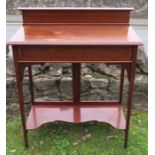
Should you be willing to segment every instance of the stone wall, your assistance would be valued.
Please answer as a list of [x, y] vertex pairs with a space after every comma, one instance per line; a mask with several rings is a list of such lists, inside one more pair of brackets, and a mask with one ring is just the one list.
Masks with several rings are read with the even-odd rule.
[[108, 0], [7, 0], [6, 3], [7, 10], [7, 14], [12, 15], [19, 14], [19, 11], [16, 9], [19, 7], [134, 7], [135, 9], [132, 14], [132, 17], [138, 17], [142, 18], [147, 17], [148, 11], [148, 1], [146, 0]]

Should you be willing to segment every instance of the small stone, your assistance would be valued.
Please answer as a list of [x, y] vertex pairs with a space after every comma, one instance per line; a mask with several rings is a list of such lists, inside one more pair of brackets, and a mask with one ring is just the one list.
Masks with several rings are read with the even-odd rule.
[[39, 142], [42, 146], [44, 143], [43, 141], [39, 141]]
[[17, 151], [16, 150], [14, 149], [9, 152], [13, 153]]
[[56, 70], [58, 69], [52, 69], [54, 70], [50, 70], [49, 73], [51, 76], [55, 76], [58, 77], [62, 75], [62, 69]]
[[87, 74], [91, 75], [92, 73], [91, 69], [87, 67], [86, 67], [82, 69], [81, 72], [81, 73], [85, 75], [86, 74]]
[[89, 138], [91, 137], [91, 133], [87, 133], [86, 135], [82, 136], [81, 140], [82, 139], [84, 141]]
[[98, 69], [102, 72], [107, 75], [115, 76], [115, 77], [120, 75], [120, 68], [116, 65], [111, 65], [107, 66], [106, 64], [99, 64]]
[[86, 78], [92, 78], [92, 75], [87, 74], [83, 76]]
[[51, 76], [55, 76], [58, 77], [62, 75], [62, 70], [63, 72], [62, 65], [60, 64], [52, 64], [49, 69], [49, 73]]
[[55, 87], [55, 80], [54, 79], [42, 78], [38, 78], [34, 80], [34, 84], [36, 89], [38, 90], [42, 90], [45, 91], [50, 89], [54, 87]]
[[8, 77], [6, 80], [6, 85], [10, 85], [14, 83], [15, 82], [15, 78], [13, 77]]
[[139, 118], [138, 123], [141, 124], [141, 120]]
[[107, 87], [108, 83], [108, 79], [90, 79], [89, 81], [92, 88], [103, 88]]
[[45, 101], [46, 100], [49, 100], [58, 99], [60, 94], [59, 89], [57, 85], [56, 80], [55, 78], [50, 79], [48, 78], [36, 78], [34, 81], [35, 94], [37, 98], [39, 98], [43, 97]]
[[136, 79], [138, 81], [142, 81], [143, 80], [143, 76], [137, 76]]
[[81, 66], [82, 69], [88, 66], [87, 65], [86, 63], [82, 63]]
[[112, 136], [106, 136], [106, 141], [108, 141], [114, 139], [118, 139], [118, 136], [114, 136], [110, 135]]
[[77, 141], [73, 143], [73, 146], [75, 146], [81, 143], [81, 140], [77, 140]]

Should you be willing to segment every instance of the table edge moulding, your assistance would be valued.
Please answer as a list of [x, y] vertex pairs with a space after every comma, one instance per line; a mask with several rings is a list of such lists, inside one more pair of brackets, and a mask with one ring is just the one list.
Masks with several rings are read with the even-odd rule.
[[[11, 39], [6, 43], [12, 46], [15, 67], [20, 109], [24, 138], [25, 146], [28, 147], [28, 131], [39, 127], [46, 123], [57, 121], [61, 121], [77, 123], [92, 121], [97, 121], [107, 123], [113, 127], [122, 130], [125, 134], [124, 147], [127, 148], [132, 99], [134, 83], [135, 70], [137, 53], [137, 49], [139, 45], [144, 45], [138, 37], [129, 23], [130, 13], [134, 8], [19, 8], [23, 18], [23, 23], [19, 29]], [[56, 63], [72, 63], [73, 83], [72, 81], [73, 101], [56, 101], [50, 102], [40, 101], [36, 101], [34, 97], [32, 70], [32, 64], [43, 64], [47, 62]], [[121, 66], [120, 86], [119, 93], [119, 99], [114, 101], [82, 101], [80, 98], [80, 80], [81, 72], [80, 74], [81, 63], [95, 63], [118, 64]], [[31, 101], [32, 106], [28, 117], [26, 120], [25, 112], [22, 82], [24, 77], [24, 71], [27, 66], [30, 87]], [[127, 71], [129, 86], [127, 105], [127, 113], [125, 118], [122, 103], [123, 92], [124, 74], [125, 70]]]

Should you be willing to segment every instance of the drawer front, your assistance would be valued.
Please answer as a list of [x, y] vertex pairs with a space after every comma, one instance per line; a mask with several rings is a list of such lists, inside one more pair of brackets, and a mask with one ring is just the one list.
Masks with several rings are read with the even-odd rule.
[[18, 52], [18, 59], [21, 61], [48, 61], [59, 62], [57, 61], [64, 62], [93, 62], [114, 61], [131, 61], [132, 59], [132, 47], [126, 46], [80, 46], [53, 46], [20, 46]]

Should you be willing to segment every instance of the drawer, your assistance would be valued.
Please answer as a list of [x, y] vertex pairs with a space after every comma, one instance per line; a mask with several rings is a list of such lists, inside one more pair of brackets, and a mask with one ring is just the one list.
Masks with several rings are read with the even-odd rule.
[[95, 62], [114, 61], [131, 61], [132, 59], [132, 47], [128, 46], [20, 46], [18, 52], [18, 60], [23, 61], [42, 61], [61, 62]]

